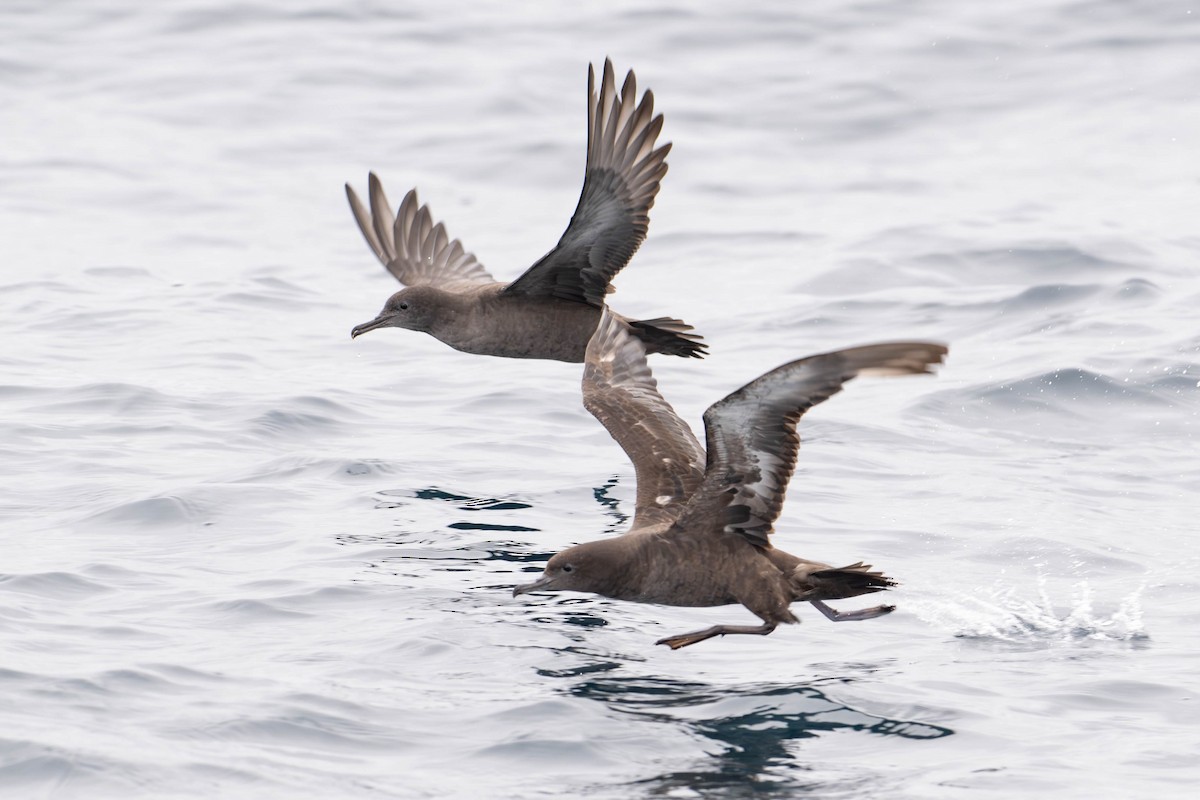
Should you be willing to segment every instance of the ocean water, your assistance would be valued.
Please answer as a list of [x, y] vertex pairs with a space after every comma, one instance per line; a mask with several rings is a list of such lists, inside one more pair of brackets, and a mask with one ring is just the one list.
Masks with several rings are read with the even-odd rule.
[[[0, 11], [0, 796], [17, 798], [781, 798], [1190, 797], [1200, 777], [1198, 499], [1200, 495], [1200, 160], [1200, 6], [1189, 0], [1025, 0], [993, 6], [943, 1], [764, 3], [738, 9], [670, 2], [401, 4], [395, 2], [9, 1]], [[341, 186], [379, 172], [396, 202], [411, 185], [499, 278], [513, 278], [555, 242], [576, 203], [583, 168], [586, 67], [608, 56], [653, 89], [674, 149], [645, 246], [618, 279], [614, 305], [629, 316], [680, 315], [712, 345], [705, 362], [653, 358], [661, 391], [699, 431], [703, 408], [772, 366], [809, 353], [885, 339], [925, 337], [950, 343], [951, 358], [936, 378], [859, 380], [803, 420], [801, 458], [776, 535], [781, 548], [827, 562], [869, 561], [899, 580], [890, 617], [840, 626], [797, 606], [803, 625], [669, 652], [654, 640], [717, 622], [751, 622], [744, 608], [666, 609], [571, 595], [513, 599], [508, 592], [560, 548], [623, 530], [632, 511], [633, 469], [579, 402], [579, 365], [471, 357], [416, 333], [388, 330], [349, 340], [397, 286], [364, 247]]]

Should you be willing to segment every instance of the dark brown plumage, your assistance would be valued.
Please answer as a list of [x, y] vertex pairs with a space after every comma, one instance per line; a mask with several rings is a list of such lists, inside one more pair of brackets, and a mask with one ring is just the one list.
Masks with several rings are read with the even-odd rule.
[[833, 621], [870, 619], [891, 612], [893, 605], [840, 613], [823, 602], [881, 591], [894, 582], [861, 562], [842, 567], [806, 560], [773, 547], [769, 539], [795, 465], [799, 442], [795, 426], [805, 411], [840, 391], [846, 382], [861, 374], [896, 375], [929, 373], [944, 358], [948, 348], [934, 343], [902, 342], [864, 346], [803, 358], [770, 371], [710, 407], [705, 413], [706, 451], [661, 395], [645, 360], [645, 348], [618, 316], [606, 312], [588, 346], [583, 382], [584, 404], [622, 446], [634, 464], [637, 482], [634, 523], [625, 535], [570, 547], [550, 559], [540, 580], [514, 588], [514, 593], [570, 590], [596, 593], [617, 599], [680, 606], [742, 604], [763, 620], [761, 627], [720, 625], [658, 641], [676, 649], [724, 634], [770, 634], [778, 624], [799, 622], [788, 606], [806, 600]]
[[[353, 328], [352, 337], [381, 327], [400, 327], [426, 332], [457, 350], [478, 354], [580, 362], [598, 321], [614, 276], [627, 264], [646, 236], [650, 211], [667, 167], [665, 160], [671, 144], [654, 147], [664, 119], [653, 113], [653, 94], [647, 90], [638, 104], [635, 75], [631, 70], [618, 93], [611, 62], [606, 60], [598, 96], [593, 71], [589, 66], [588, 146], [584, 185], [575, 213], [556, 247], [511, 283], [498, 282], [457, 239], [451, 240], [441, 222], [434, 224], [429, 208], [418, 203], [415, 189], [408, 192], [394, 217], [379, 179], [372, 173], [369, 179], [369, 210], [347, 183], [346, 190], [351, 209], [369, 246], [384, 265], [406, 288], [390, 297], [377, 318]], [[706, 347], [688, 325], [670, 317], [628, 322], [650, 352], [701, 358]]]

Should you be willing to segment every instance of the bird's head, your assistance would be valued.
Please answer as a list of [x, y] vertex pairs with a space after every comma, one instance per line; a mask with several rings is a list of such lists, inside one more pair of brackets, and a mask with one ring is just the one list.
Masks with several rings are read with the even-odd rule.
[[416, 286], [406, 288], [392, 295], [386, 302], [380, 313], [371, 321], [355, 326], [352, 330], [352, 339], [371, 330], [386, 327], [396, 327], [420, 331], [428, 331], [436, 312], [438, 290], [425, 286]]
[[619, 547], [614, 547], [619, 540], [611, 539], [584, 543], [560, 552], [549, 560], [541, 577], [532, 583], [516, 586], [513, 591], [513, 596], [540, 591], [577, 591], [613, 596], [614, 582], [622, 576], [622, 554]]

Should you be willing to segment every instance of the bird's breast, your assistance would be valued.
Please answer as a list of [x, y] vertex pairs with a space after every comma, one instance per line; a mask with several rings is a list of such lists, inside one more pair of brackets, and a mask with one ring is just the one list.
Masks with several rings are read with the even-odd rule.
[[596, 325], [598, 312], [589, 306], [569, 301], [492, 293], [479, 296], [475, 303], [461, 309], [450, 324], [434, 332], [435, 336], [454, 348], [464, 352], [514, 358], [529, 358], [579, 362], [583, 360], [587, 342]]

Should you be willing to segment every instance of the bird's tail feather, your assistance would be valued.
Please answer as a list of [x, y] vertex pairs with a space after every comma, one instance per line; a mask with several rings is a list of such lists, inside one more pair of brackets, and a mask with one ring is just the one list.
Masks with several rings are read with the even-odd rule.
[[629, 324], [633, 332], [644, 344], [648, 353], [660, 353], [682, 357], [703, 358], [708, 348], [701, 336], [689, 332], [695, 329], [681, 320], [667, 317], [661, 317], [645, 320], [630, 320]]
[[872, 571], [871, 566], [859, 562], [845, 567], [821, 569], [807, 574], [807, 581], [816, 599], [842, 599], [885, 590], [896, 585], [895, 581], [885, 576], [882, 572]]

